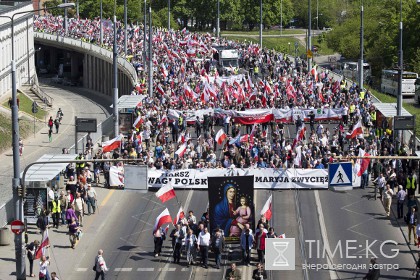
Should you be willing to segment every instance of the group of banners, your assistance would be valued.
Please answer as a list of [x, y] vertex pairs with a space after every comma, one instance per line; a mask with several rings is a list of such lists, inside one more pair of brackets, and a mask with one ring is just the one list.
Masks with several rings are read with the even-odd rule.
[[211, 115], [217, 118], [224, 118], [225, 116], [229, 116], [233, 118], [234, 122], [244, 124], [266, 123], [271, 121], [280, 122], [292, 122], [298, 119], [298, 115], [303, 121], [309, 121], [312, 113], [314, 116], [314, 121], [322, 121], [341, 120], [344, 113], [344, 109], [333, 109], [329, 108], [317, 109], [301, 109], [297, 108], [287, 109], [247, 109], [244, 111], [230, 110], [226, 110], [219, 108], [214, 109], [206, 109], [182, 111], [170, 109], [168, 113], [168, 120], [177, 120], [181, 114], [184, 113], [188, 124], [194, 124], [197, 118], [203, 121], [204, 115]]

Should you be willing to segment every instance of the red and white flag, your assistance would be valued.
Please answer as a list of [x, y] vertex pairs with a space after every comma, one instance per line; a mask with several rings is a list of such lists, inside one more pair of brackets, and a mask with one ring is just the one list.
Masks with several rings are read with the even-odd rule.
[[122, 138], [123, 140], [123, 135], [120, 134], [120, 135], [108, 141], [102, 142], [102, 149], [103, 153], [109, 152], [114, 150], [120, 147], [121, 146]]
[[154, 233], [164, 224], [173, 222], [169, 212], [167, 208], [156, 218], [155, 224], [153, 229], [153, 233]]
[[313, 68], [312, 68], [310, 73], [314, 76], [316, 82], [318, 82], [318, 77], [317, 68], [316, 70], [317, 66], [315, 64]]
[[284, 232], [283, 234], [279, 235], [278, 238], [286, 238], [286, 236]]
[[270, 220], [272, 216], [272, 195], [270, 195], [270, 196], [266, 202], [263, 208], [262, 209], [260, 214], [265, 216], [267, 220]]
[[215, 137], [215, 141], [220, 145], [222, 144], [225, 139], [227, 139], [227, 136], [222, 128], [217, 132], [217, 133]]
[[353, 129], [351, 133], [347, 133], [346, 138], [347, 139], [353, 139], [357, 137], [358, 135], [363, 134], [363, 131], [361, 122], [360, 120], [354, 125]]
[[[363, 158], [365, 159], [361, 159], [360, 168], [357, 174], [358, 177], [362, 176], [362, 175], [367, 169], [369, 165], [370, 161], [370, 159], [369, 159]], [[366, 153], [363, 149], [359, 148], [359, 157], [368, 156], [370, 156], [370, 154]]]
[[161, 88], [161, 84], [158, 84], [157, 89], [158, 92], [162, 95], [166, 94], [165, 93], [162, 87]]
[[133, 122], [133, 127], [136, 127], [134, 128], [139, 129], [142, 123], [144, 122], [141, 115], [139, 115], [136, 119], [134, 123]]
[[169, 229], [169, 225], [167, 225], [164, 231], [164, 234], [167, 235]]
[[155, 195], [160, 199], [162, 203], [164, 203], [169, 200], [175, 197], [176, 197], [175, 191], [174, 190], [171, 184], [167, 184], [165, 185], [164, 185], [157, 191]]
[[186, 151], [187, 147], [187, 142], [184, 142], [178, 149], [175, 153], [177, 155], [179, 156], [177, 157], [183, 157]]
[[44, 233], [44, 235], [41, 243], [37, 250], [36, 250], [34, 259], [39, 259], [43, 256], [46, 255], [46, 248], [50, 245], [49, 242], [48, 229], [46, 229]]
[[178, 222], [185, 218], [185, 214], [182, 206], [180, 206], [180, 208], [176, 216], [173, 221], [174, 226], [175, 225], [179, 223]]
[[164, 77], [166, 78], [168, 76], [168, 72], [164, 64], [162, 62], [161, 67], [161, 71]]
[[306, 132], [306, 128], [303, 124], [297, 132], [296, 138], [294, 140], [292, 145], [292, 149], [296, 146], [297, 142], [303, 140], [304, 136]]

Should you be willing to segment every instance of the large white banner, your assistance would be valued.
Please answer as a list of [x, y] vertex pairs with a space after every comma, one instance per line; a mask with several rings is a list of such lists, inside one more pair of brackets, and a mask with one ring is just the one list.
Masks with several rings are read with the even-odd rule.
[[158, 170], [148, 169], [148, 188], [154, 187], [158, 188], [169, 183], [175, 188], [184, 188], [207, 189], [207, 177], [219, 177], [237, 175], [254, 175], [254, 187], [258, 189], [291, 189], [295, 188], [306, 189], [311, 188], [324, 189], [328, 189], [328, 174], [327, 170], [315, 169], [281, 169], [265, 168], [263, 169], [186, 169], [170, 171], [164, 170]]
[[112, 166], [110, 167], [109, 176], [109, 184], [111, 187], [115, 187], [124, 186], [124, 168], [121, 166]]

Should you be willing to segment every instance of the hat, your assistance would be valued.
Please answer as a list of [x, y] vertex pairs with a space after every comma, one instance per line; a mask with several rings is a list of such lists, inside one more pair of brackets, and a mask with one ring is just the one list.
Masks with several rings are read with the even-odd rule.
[[403, 187], [402, 185], [398, 185], [400, 186], [398, 187], [400, 190], [404, 188]]

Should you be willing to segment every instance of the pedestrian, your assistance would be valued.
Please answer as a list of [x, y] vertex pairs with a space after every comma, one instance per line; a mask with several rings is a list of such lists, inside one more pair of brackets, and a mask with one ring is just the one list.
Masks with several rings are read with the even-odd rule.
[[175, 263], [179, 264], [180, 262], [181, 252], [182, 242], [184, 238], [184, 233], [181, 227], [181, 225], [182, 224], [178, 223], [175, 229], [173, 229], [170, 235], [170, 236], [172, 239], [173, 258]]
[[53, 131], [51, 127], [48, 132], [49, 142], [52, 142], [52, 135]]
[[201, 258], [202, 266], [207, 269], [208, 267], [208, 252], [210, 244], [211, 238], [210, 234], [208, 232], [208, 228], [206, 227], [204, 227], [203, 231], [200, 232], [198, 238], [198, 250], [199, 250], [201, 254]]
[[56, 134], [58, 134], [60, 123], [60, 121], [56, 118], [54, 122], [55, 127], [56, 131]]
[[409, 239], [408, 244], [412, 243], [411, 242], [411, 237], [412, 233], [414, 235], [415, 245], [417, 242], [416, 230], [417, 220], [417, 216], [416, 209], [414, 206], [410, 208], [410, 212], [406, 214], [405, 221], [408, 227], [408, 237]]
[[19, 155], [22, 156], [24, 148], [23, 140], [20, 138], [19, 139]]
[[29, 261], [30, 278], [31, 277], [35, 277], [35, 275], [33, 273], [33, 262], [35, 258], [35, 254], [37, 250], [40, 243], [38, 240], [34, 240], [34, 241], [27, 245], [26, 247], [27, 253], [27, 257]]
[[378, 280], [380, 276], [380, 270], [376, 260], [376, 258], [371, 258], [371, 260], [369, 266], [369, 270], [365, 277], [362, 279], [371, 280]]
[[191, 266], [190, 265], [195, 263], [194, 260], [196, 253], [197, 242], [197, 238], [192, 229], [190, 228], [189, 228], [185, 237], [185, 249], [186, 253], [187, 267]]
[[162, 228], [158, 228], [153, 234], [154, 238], [154, 256], [157, 257], [161, 254], [161, 250], [163, 243], [163, 242], [166, 238], [166, 236], [165, 232]]
[[[379, 190], [379, 195], [380, 195], [379, 199], [382, 200], [382, 197], [386, 182], [386, 180], [383, 173], [380, 173], [379, 177], [373, 181], [376, 183]], [[376, 192], [375, 194], [375, 200], [376, 198]]]
[[253, 245], [254, 239], [253, 235], [251, 234], [249, 229], [245, 229], [242, 233], [241, 235], [240, 242], [242, 250], [243, 262], [243, 264], [248, 266], [250, 263], [251, 250]]
[[384, 190], [383, 199], [384, 197], [384, 204], [387, 217], [389, 217], [390, 213], [390, 210], [392, 201], [392, 197], [394, 194], [394, 193], [389, 184], [386, 185], [386, 190]]
[[74, 201], [74, 208], [77, 219], [80, 224], [81, 228], [82, 227], [84, 211], [84, 201], [82, 198], [80, 193], [78, 191], [76, 194], [76, 198]]
[[102, 280], [106, 279], [105, 278], [105, 272], [109, 270], [108, 269], [106, 265], [106, 263], [103, 257], [103, 253], [104, 253], [102, 249], [100, 249], [99, 251], [98, 249], [98, 254], [95, 259], [95, 266], [94, 266], [96, 274], [95, 279], [96, 280], [98, 280], [100, 276]]
[[220, 229], [218, 229], [215, 233], [212, 238], [211, 244], [212, 246], [212, 250], [215, 256], [215, 261], [217, 270], [218, 269], [220, 269], [221, 261], [221, 257], [224, 250], [225, 245], [225, 241]]
[[51, 210], [53, 222], [53, 227], [55, 227], [58, 229], [61, 216], [61, 201], [56, 193], [54, 199], [52, 202], [52, 212]]
[[267, 235], [267, 238], [277, 238], [277, 234], [275, 232], [273, 227], [270, 227]]
[[237, 268], [235, 263], [231, 263], [230, 268], [226, 270], [225, 279], [228, 280], [240, 280], [241, 278], [241, 272]]
[[262, 263], [258, 263], [257, 266], [257, 267], [253, 272], [253, 274], [252, 279], [257, 280], [267, 279], [267, 274], [265, 269], [264, 268]]
[[68, 209], [66, 211], [66, 218], [67, 224], [70, 224], [71, 223], [73, 218], [77, 221], [77, 216], [74, 210], [74, 205], [72, 204], [70, 204]]
[[38, 228], [40, 231], [41, 235], [41, 239], [43, 239], [44, 234], [46, 229], [47, 229], [49, 223], [48, 216], [48, 212], [47, 212], [44, 210], [42, 210], [39, 216], [38, 216], [36, 224]]
[[418, 258], [416, 263], [415, 264], [415, 268], [412, 274], [414, 276], [415, 274], [415, 278], [416, 280], [419, 279], [420, 273], [420, 252], [418, 252]]
[[79, 225], [74, 217], [71, 220], [71, 221], [68, 226], [69, 230], [68, 235], [69, 233], [69, 239], [71, 244], [71, 248], [74, 249], [75, 247], [75, 245], [78, 239]]
[[54, 121], [51, 115], [48, 121], [48, 126], [51, 131], [53, 128]]
[[265, 240], [267, 237], [267, 230], [265, 229], [263, 223], [259, 224], [259, 230], [256, 232], [255, 237], [255, 248], [257, 249], [258, 257], [258, 262], [260, 263], [264, 263], [265, 242]]
[[417, 224], [416, 229], [417, 241], [417, 245], [419, 249], [420, 247], [420, 224]]
[[90, 185], [92, 184], [88, 184], [87, 197], [88, 215], [91, 215], [91, 213], [95, 214], [97, 198], [97, 195], [95, 189]]
[[49, 279], [48, 271], [48, 267], [50, 264], [49, 259], [50, 258], [46, 256], [42, 256], [40, 261], [39, 276], [39, 280], [45, 280]]
[[67, 197], [65, 195], [64, 191], [62, 191], [61, 190], [59, 199], [61, 211], [60, 215], [61, 217], [61, 221], [62, 225], [66, 225], [66, 211], [69, 204]]
[[403, 212], [404, 206], [404, 202], [406, 197], [406, 193], [402, 185], [399, 185], [399, 190], [397, 194], [397, 205], [398, 219], [403, 218], [404, 214]]
[[51, 272], [51, 279], [54, 280], [60, 280], [57, 276], [56, 272]]

